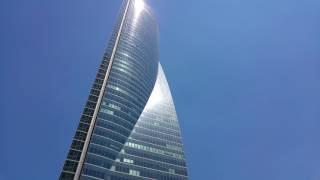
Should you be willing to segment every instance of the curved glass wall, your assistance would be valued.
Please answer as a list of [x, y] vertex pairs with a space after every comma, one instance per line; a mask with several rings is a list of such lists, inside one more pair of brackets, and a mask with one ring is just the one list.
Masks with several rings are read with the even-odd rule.
[[183, 150], [182, 140], [178, 120], [168, 84], [162, 69], [159, 64], [157, 79], [152, 92], [145, 107], [138, 120], [135, 124], [132, 130], [130, 130], [128, 138], [125, 138], [127, 134], [121, 138], [121, 130], [115, 127], [115, 131], [119, 131], [119, 140], [115, 137], [110, 137], [110, 132], [98, 136], [91, 141], [91, 148], [87, 156], [86, 162], [81, 179], [86, 180], [100, 179], [121, 180], [158, 179], [161, 180], [188, 180], [187, 173], [186, 162]]
[[176, 114], [168, 85], [158, 59], [158, 30], [157, 23], [149, 7], [141, 0], [125, 0], [122, 6], [119, 17], [102, 62], [100, 66], [75, 136], [61, 175], [59, 179], [72, 179], [91, 180], [95, 179], [122, 180], [149, 179], [180, 180], [187, 179], [186, 164], [182, 146], [180, 131]]

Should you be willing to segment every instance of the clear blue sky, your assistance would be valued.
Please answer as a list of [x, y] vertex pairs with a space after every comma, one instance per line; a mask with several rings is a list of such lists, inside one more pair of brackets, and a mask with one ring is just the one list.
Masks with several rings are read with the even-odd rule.
[[[320, 10], [320, 0], [312, 0], [149, 0], [155, 10], [159, 20], [161, 61], [171, 87], [182, 129], [190, 177], [195, 180], [320, 180]], [[54, 180], [58, 177], [65, 158], [97, 68], [105, 48], [120, 5], [120, 0], [1, 0], [0, 5], [0, 42], [1, 118], [0, 179], [17, 180]]]

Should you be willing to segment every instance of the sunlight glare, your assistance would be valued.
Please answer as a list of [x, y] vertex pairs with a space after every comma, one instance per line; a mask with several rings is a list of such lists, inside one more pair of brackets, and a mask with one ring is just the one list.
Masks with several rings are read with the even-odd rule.
[[143, 0], [135, 0], [134, 6], [135, 8], [135, 15], [139, 15], [144, 8], [145, 5]]
[[163, 93], [162, 93], [160, 85], [157, 83], [156, 83], [153, 91], [149, 99], [146, 107], [147, 109], [150, 108], [151, 108], [158, 104], [162, 102], [164, 97]]

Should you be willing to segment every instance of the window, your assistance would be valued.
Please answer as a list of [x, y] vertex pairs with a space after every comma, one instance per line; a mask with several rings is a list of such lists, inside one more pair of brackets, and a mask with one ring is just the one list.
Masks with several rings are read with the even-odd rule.
[[168, 169], [169, 173], [170, 173], [174, 174], [175, 172], [175, 170], [170, 168]]
[[63, 169], [67, 171], [75, 172], [78, 164], [77, 162], [69, 161], [67, 160], [65, 163], [64, 168]]
[[106, 86], [108, 87], [115, 90], [127, 95], [128, 95], [130, 94], [126, 91], [116, 86], [108, 84], [110, 85]]
[[140, 172], [139, 171], [130, 169], [129, 172], [130, 175], [136, 176], [140, 176]]
[[124, 158], [123, 161], [123, 162], [131, 164], [133, 164], [133, 160]]
[[109, 103], [109, 107], [110, 107], [117, 110], [121, 110], [122, 109], [118, 106], [114, 104]]
[[101, 109], [100, 111], [104, 113], [106, 113], [112, 115], [114, 114], [114, 112], [110, 110], [102, 108]]

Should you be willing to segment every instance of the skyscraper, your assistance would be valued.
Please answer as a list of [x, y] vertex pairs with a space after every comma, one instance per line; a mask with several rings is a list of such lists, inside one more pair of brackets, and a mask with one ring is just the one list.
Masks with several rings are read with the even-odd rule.
[[60, 177], [61, 180], [77, 179], [86, 180], [142, 180], [146, 179], [177, 180], [183, 180], [188, 179], [185, 159], [178, 120], [168, 84], [158, 58], [158, 29], [156, 20], [151, 10], [143, 0], [125, 0], [122, 5], [118, 20], [98, 71], [82, 115]]

